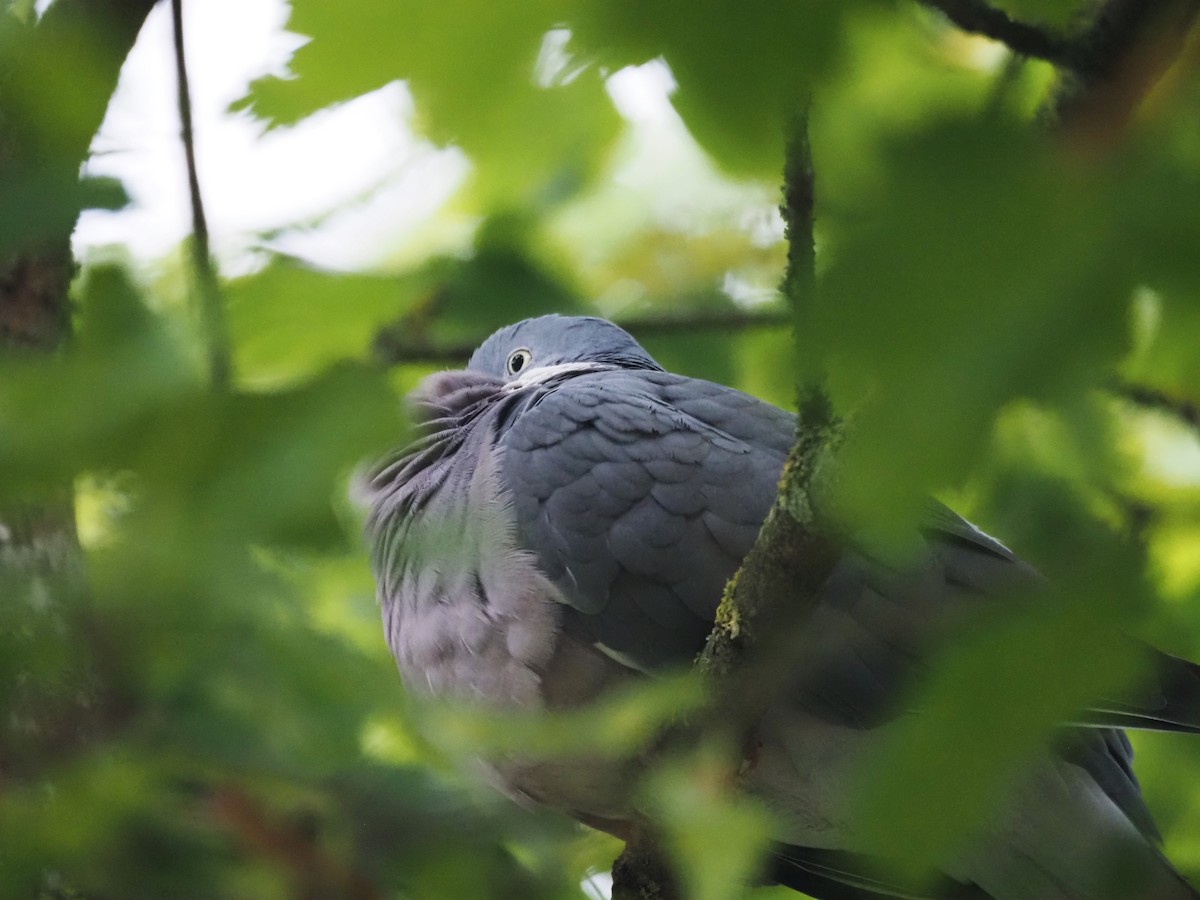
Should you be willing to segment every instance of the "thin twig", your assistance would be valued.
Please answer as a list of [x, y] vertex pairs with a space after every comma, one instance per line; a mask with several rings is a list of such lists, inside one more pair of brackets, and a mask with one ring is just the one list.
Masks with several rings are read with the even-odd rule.
[[634, 317], [625, 320], [620, 324], [637, 338], [693, 331], [736, 331], [780, 327], [787, 324], [789, 318], [783, 311], [777, 309], [762, 311], [728, 310]]
[[[781, 310], [775, 309], [763, 312], [735, 310], [637, 317], [622, 320], [618, 324], [639, 339], [651, 336], [703, 331], [733, 332], [765, 328], [783, 327], [789, 323], [789, 316]], [[463, 365], [486, 335], [482, 334], [470, 341], [442, 344], [410, 342], [405, 339], [401, 328], [392, 328], [379, 333], [374, 342], [373, 355], [378, 364], [386, 366], [408, 363], [443, 365]]]
[[223, 306], [217, 276], [210, 253], [208, 231], [196, 165], [192, 113], [185, 55], [182, 15], [182, 0], [171, 0], [178, 90], [178, 100], [188, 177], [192, 222], [191, 256], [213, 387], [219, 390], [227, 389], [231, 380], [232, 368]]
[[923, 5], [936, 9], [961, 30], [981, 35], [1004, 44], [1016, 54], [1044, 60], [1064, 68], [1073, 68], [1077, 65], [1075, 46], [1071, 39], [1048, 29], [1013, 19], [1006, 13], [978, 0], [919, 0]]
[[1142, 384], [1117, 379], [1108, 383], [1107, 390], [1114, 395], [1136, 406], [1165, 413], [1177, 419], [1184, 424], [1200, 432], [1200, 406], [1195, 402], [1182, 398], [1172, 396], [1161, 390]]
[[[45, 202], [5, 204], [5, 252], [0, 258], [0, 354], [50, 351], [70, 338], [72, 313], [67, 289], [76, 270], [69, 239], [78, 216], [82, 193], [77, 190], [80, 171], [88, 157], [89, 146], [102, 121], [123, 62], [155, 0], [60, 0], [50, 5], [39, 21], [20, 24], [3, 10], [4, 55], [0, 70], [0, 174], [11, 184], [27, 184], [36, 169], [36, 183]], [[53, 152], [45, 152], [46, 105], [22, 101], [31, 86], [51, 83], [63, 70], [65, 54], [75, 53], [86, 50], [88, 77], [72, 84], [70, 114], [54, 116]]]

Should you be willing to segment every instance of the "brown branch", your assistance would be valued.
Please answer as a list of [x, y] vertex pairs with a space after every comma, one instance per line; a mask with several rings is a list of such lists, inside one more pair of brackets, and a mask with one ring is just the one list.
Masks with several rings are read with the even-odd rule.
[[340, 897], [349, 900], [382, 900], [383, 894], [367, 877], [325, 851], [316, 837], [302, 822], [289, 821], [268, 809], [243, 789], [233, 785], [227, 785], [215, 790], [211, 800], [211, 810], [216, 820], [234, 837], [245, 852], [270, 861], [289, 874], [293, 883], [293, 896], [305, 900], [326, 897]]
[[[637, 338], [652, 336], [703, 331], [735, 332], [765, 328], [776, 328], [786, 326], [791, 318], [785, 313], [776, 309], [764, 311], [730, 310], [635, 317], [621, 320], [619, 324]], [[380, 366], [417, 363], [440, 365], [463, 365], [486, 335], [481, 335], [466, 342], [434, 344], [411, 341], [407, 339], [402, 325], [387, 328], [376, 336], [373, 346], [373, 357]]]
[[191, 259], [200, 315], [204, 330], [212, 384], [218, 391], [229, 387], [232, 368], [224, 310], [217, 276], [210, 253], [209, 236], [196, 165], [191, 100], [186, 64], [182, 15], [182, 0], [171, 0], [177, 81], [177, 98], [186, 163], [192, 219]]
[[937, 10], [961, 30], [986, 37], [1004, 44], [1016, 54], [1047, 61], [1064, 68], [1074, 68], [1078, 63], [1072, 39], [1048, 29], [1013, 19], [1006, 13], [979, 0], [918, 0], [924, 5]]
[[1178, 56], [1200, 11], [1200, 0], [1109, 0], [1099, 5], [1087, 25], [1069, 36], [1020, 21], [980, 0], [918, 0], [921, 4], [939, 11], [962, 30], [991, 38], [1008, 46], [1014, 53], [1051, 62], [1060, 69], [1060, 81], [1046, 111], [1076, 145], [1088, 151], [1102, 151], [1115, 144], [1143, 98]]
[[1110, 0], [1099, 7], [1088, 26], [1076, 40], [1079, 63], [1073, 73], [1065, 73], [1048, 105], [1047, 112], [1076, 150], [1090, 156], [1101, 155], [1117, 145], [1146, 95], [1176, 61], [1200, 12], [1200, 0]]

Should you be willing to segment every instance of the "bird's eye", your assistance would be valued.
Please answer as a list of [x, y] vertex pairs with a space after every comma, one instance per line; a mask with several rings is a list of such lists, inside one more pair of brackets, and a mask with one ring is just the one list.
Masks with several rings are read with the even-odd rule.
[[529, 366], [533, 358], [531, 351], [525, 348], [515, 350], [508, 358], [507, 363], [507, 372], [511, 375], [516, 375]]

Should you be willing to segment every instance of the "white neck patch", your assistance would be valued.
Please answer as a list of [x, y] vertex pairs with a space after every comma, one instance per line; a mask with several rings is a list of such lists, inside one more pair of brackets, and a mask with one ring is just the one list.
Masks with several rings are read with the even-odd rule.
[[564, 374], [603, 371], [618, 368], [610, 364], [594, 362], [573, 362], [546, 366], [536, 366], [526, 369], [516, 377], [507, 382], [505, 386], [505, 390], [517, 390], [535, 384], [544, 382]]

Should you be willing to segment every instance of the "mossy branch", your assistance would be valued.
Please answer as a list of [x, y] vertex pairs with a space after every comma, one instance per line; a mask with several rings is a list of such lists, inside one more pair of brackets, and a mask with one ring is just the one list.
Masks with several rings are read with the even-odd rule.
[[[839, 543], [824, 513], [835, 451], [840, 442], [841, 425], [813, 370], [798, 365], [801, 381], [796, 440], [783, 469], [777, 497], [751, 550], [723, 594], [714, 627], [696, 665], [714, 683], [714, 699], [697, 732], [728, 738], [728, 746], [750, 746], [755, 725], [803, 657], [805, 627], [820, 589], [837, 560]], [[782, 287], [791, 308], [799, 355], [803, 335], [816, 295], [814, 226], [815, 180], [804, 109], [795, 119], [788, 139], [781, 210], [789, 243], [788, 262]], [[644, 833], [631, 840], [614, 866], [614, 900], [670, 900], [678, 896], [669, 863], [653, 837]]]
[[796, 440], [783, 469], [776, 500], [742, 566], [726, 588], [713, 629], [698, 665], [717, 680], [719, 720], [749, 730], [774, 697], [774, 687], [796, 660], [795, 643], [801, 639], [820, 586], [827, 578], [838, 556], [835, 528], [824, 513], [833, 467], [831, 462], [841, 438], [841, 425], [825, 392], [810, 354], [805, 353], [805, 337], [817, 297], [814, 236], [816, 185], [807, 125], [807, 108], [795, 117], [787, 146], [781, 207], [788, 243], [788, 263], [781, 286], [792, 312], [797, 355], [798, 409]]

